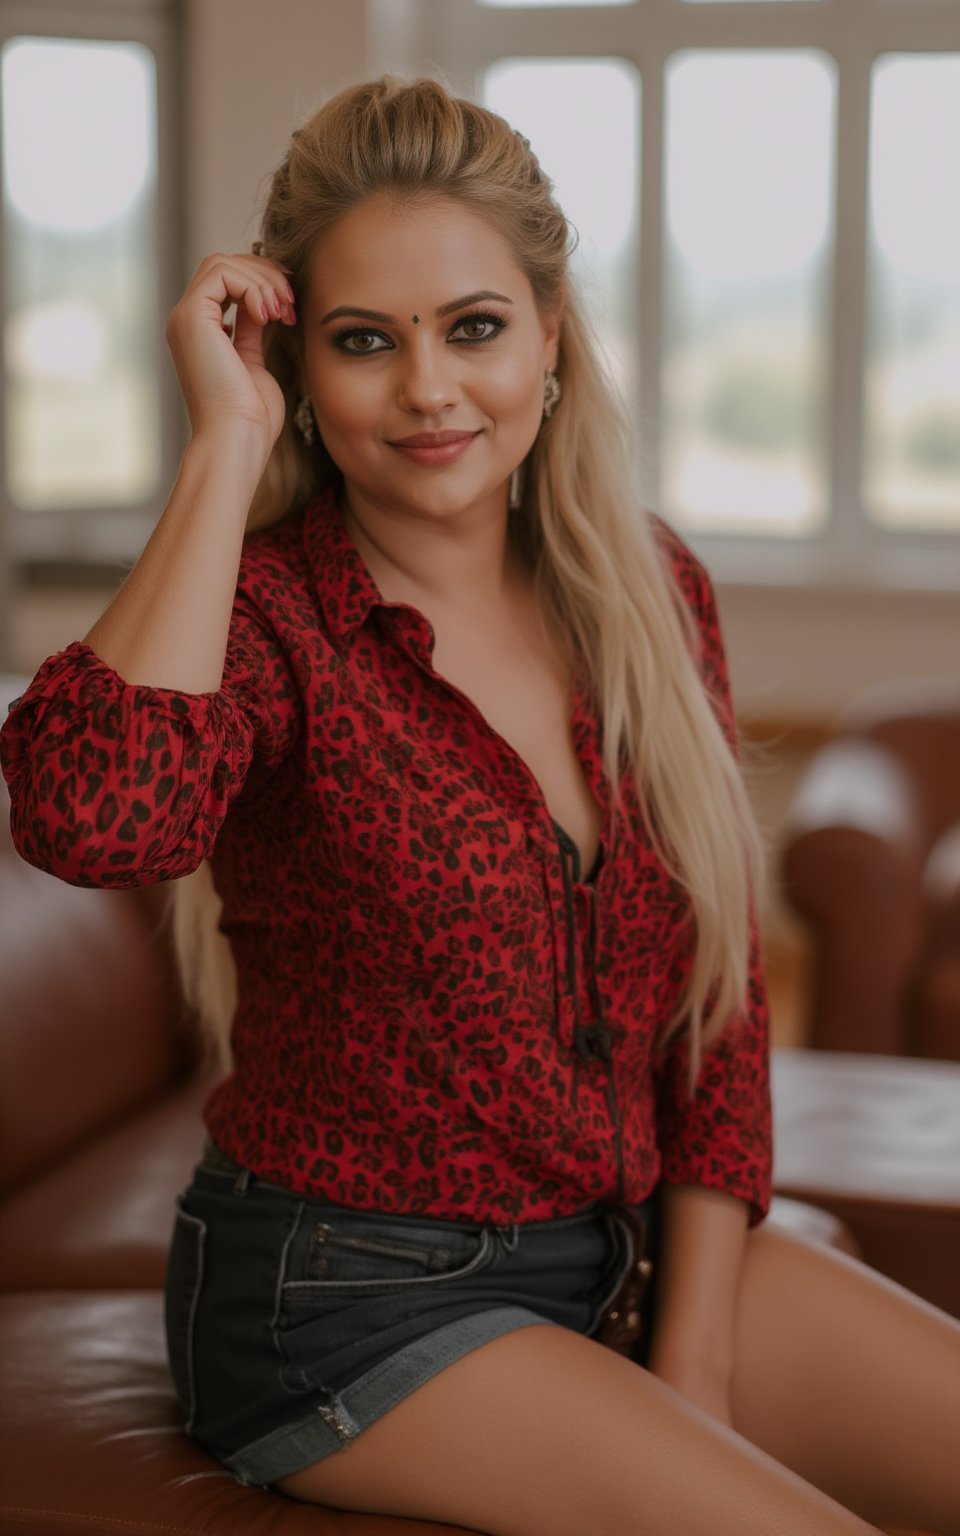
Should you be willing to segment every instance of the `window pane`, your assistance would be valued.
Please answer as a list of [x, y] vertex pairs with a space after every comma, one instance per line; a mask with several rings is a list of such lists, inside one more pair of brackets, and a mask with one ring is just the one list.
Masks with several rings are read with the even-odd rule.
[[876, 63], [873, 74], [870, 154], [866, 362], [864, 384], [864, 503], [867, 514], [888, 527], [960, 530], [960, 56], [910, 57], [889, 56]]
[[635, 0], [477, 0], [478, 4], [489, 7], [517, 8], [573, 6], [618, 5], [632, 4]]
[[665, 310], [663, 369], [663, 498], [666, 513], [688, 528], [785, 536], [808, 534], [824, 522], [827, 502], [825, 435], [828, 352], [827, 280], [831, 237], [834, 95], [834, 67], [820, 53], [750, 52], [684, 52], [670, 60], [667, 69]]
[[26, 510], [136, 504], [155, 490], [160, 474], [160, 422], [155, 215], [156, 169], [156, 82], [153, 55], [141, 44], [17, 38], [3, 48], [3, 185], [5, 264], [6, 478], [10, 500]]
[[632, 66], [618, 59], [561, 62], [525, 59], [500, 61], [484, 74], [482, 100], [528, 138], [546, 174], [552, 179], [558, 201], [580, 237], [571, 262], [571, 276], [577, 281], [617, 382], [629, 399], [637, 387], [636, 328], [634, 297], [638, 231], [637, 188], [639, 144], [640, 78]]

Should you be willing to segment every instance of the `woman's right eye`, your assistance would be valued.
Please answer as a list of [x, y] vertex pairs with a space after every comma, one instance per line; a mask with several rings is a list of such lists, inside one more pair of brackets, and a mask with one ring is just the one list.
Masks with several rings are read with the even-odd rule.
[[392, 345], [381, 333], [366, 330], [348, 329], [337, 333], [333, 338], [334, 343], [341, 351], [353, 356], [369, 356], [387, 349]]

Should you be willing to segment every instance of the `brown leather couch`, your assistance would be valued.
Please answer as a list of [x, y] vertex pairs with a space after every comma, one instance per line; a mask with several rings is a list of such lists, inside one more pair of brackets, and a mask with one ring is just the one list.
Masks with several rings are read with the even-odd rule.
[[[200, 1109], [205, 1086], [172, 965], [163, 886], [120, 892], [74, 888], [25, 864], [11, 847], [7, 790], [0, 778], [0, 1404], [0, 1529], [8, 1536], [88, 1536], [127, 1531], [142, 1536], [334, 1536], [423, 1536], [463, 1529], [421, 1522], [350, 1514], [301, 1504], [240, 1483], [185, 1439], [164, 1353], [161, 1288], [175, 1195], [187, 1181], [203, 1140]], [[770, 1218], [816, 1240], [857, 1251], [839, 1221], [799, 1202], [777, 1198]], [[0, 719], [27, 679], [0, 677]]]
[[808, 925], [813, 945], [813, 973], [805, 1043], [815, 1049], [960, 1060], [960, 689], [933, 683], [884, 684], [855, 702], [838, 723], [835, 738], [812, 758], [788, 813], [783, 841], [782, 868], [786, 897]]

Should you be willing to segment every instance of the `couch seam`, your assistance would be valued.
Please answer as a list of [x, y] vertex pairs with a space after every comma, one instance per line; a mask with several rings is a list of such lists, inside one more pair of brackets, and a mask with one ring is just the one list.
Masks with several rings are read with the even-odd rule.
[[9, 1516], [25, 1517], [28, 1522], [38, 1523], [42, 1520], [69, 1521], [89, 1526], [95, 1531], [106, 1526], [148, 1532], [164, 1533], [164, 1536], [195, 1536], [196, 1526], [185, 1527], [138, 1521], [133, 1519], [42, 1508], [0, 1505], [0, 1513]]

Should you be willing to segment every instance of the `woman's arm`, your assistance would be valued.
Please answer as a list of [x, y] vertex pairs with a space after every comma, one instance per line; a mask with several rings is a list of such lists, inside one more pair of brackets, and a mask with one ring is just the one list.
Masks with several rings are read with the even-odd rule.
[[186, 448], [171, 496], [137, 562], [107, 608], [85, 636], [85, 643], [127, 682], [197, 694], [216, 691], [220, 685], [247, 513], [265, 462], [262, 448], [240, 429], [212, 441], [194, 439]]
[[748, 1224], [748, 1204], [737, 1197], [698, 1185], [661, 1185], [661, 1230], [659, 1242], [656, 1321], [649, 1359], [650, 1369], [660, 1378], [708, 1408], [726, 1402], [734, 1360], [734, 1335], [741, 1266]]
[[[749, 937], [748, 982], [742, 1008], [703, 1054], [694, 1092], [689, 1091], [690, 1037], [686, 1027], [655, 1051], [652, 1065], [662, 1187], [697, 1185], [742, 1200], [748, 1208], [750, 1227], [764, 1221], [772, 1196], [772, 1106], [770, 1088], [769, 1007], [758, 910], [752, 902]], [[695, 618], [700, 640], [699, 665], [703, 683], [734, 756], [739, 756], [738, 735], [721, 627], [713, 588], [706, 570], [673, 532], [662, 525], [665, 550], [677, 585]], [[676, 967], [685, 969], [693, 960], [690, 951], [676, 958]], [[711, 1024], [709, 1009], [703, 1025]]]
[[[649, 1360], [654, 1373], [729, 1423], [729, 1391], [733, 1365], [736, 1310], [747, 1231], [766, 1217], [772, 1195], [772, 1110], [770, 1090], [769, 1008], [757, 914], [751, 915], [748, 989], [742, 1011], [704, 1053], [694, 1094], [688, 1092], [689, 1037], [686, 1031], [674, 1038], [654, 1064], [662, 1223], [654, 1332]], [[671, 530], [663, 533], [674, 576], [696, 619], [700, 640], [700, 668], [704, 684], [733, 753], [740, 754], [726, 658], [714, 592], [707, 572]]]
[[[279, 270], [261, 259], [216, 257], [203, 262], [167, 329], [194, 430], [170, 499], [133, 571], [86, 638], [47, 658], [0, 728], [0, 767], [11, 788], [11, 831], [17, 850], [26, 861], [77, 885], [122, 887], [180, 877], [208, 857], [230, 801], [241, 792], [255, 754], [268, 767], [280, 759], [297, 728], [296, 692], [285, 655], [254, 598], [239, 589], [247, 511], [284, 416], [281, 388], [262, 366], [261, 332], [269, 317], [260, 287], [284, 281]], [[234, 299], [238, 306], [234, 340], [223, 331], [223, 308]]]
[[[86, 636], [86, 644], [127, 682], [197, 693], [216, 691], [221, 683], [228, 632], [247, 515], [265, 465], [284, 421], [284, 395], [263, 364], [263, 328], [270, 319], [283, 319], [286, 281], [278, 267], [259, 257], [214, 255], [202, 262], [168, 321], [167, 337], [191, 421], [192, 433], [171, 498], [141, 555], [117, 595]], [[224, 308], [234, 301], [237, 306], [234, 338], [224, 333]]]

